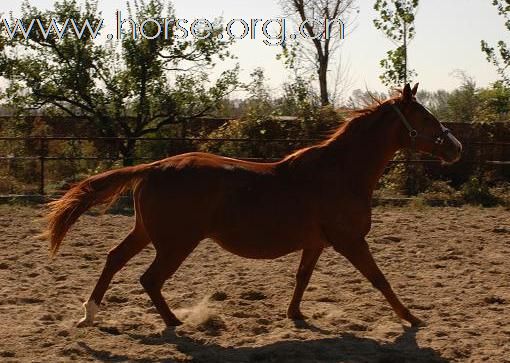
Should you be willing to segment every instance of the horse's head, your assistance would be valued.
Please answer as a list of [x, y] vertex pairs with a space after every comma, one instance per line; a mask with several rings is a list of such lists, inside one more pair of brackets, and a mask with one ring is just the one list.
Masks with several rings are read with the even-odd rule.
[[452, 135], [450, 131], [437, 120], [426, 108], [416, 101], [415, 97], [417, 92], [418, 84], [416, 84], [412, 90], [408, 83], [402, 92], [401, 97], [395, 100], [392, 106], [393, 110], [398, 116], [402, 124], [404, 132], [403, 147], [414, 148], [419, 151], [429, 153], [439, 158], [446, 163], [453, 163], [459, 160], [462, 152], [462, 145], [457, 138]]

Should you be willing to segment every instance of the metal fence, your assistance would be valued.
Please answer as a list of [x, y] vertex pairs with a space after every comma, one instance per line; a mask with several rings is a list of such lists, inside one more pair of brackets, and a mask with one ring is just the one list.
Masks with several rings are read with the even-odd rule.
[[[0, 163], [11, 162], [37, 162], [37, 192], [25, 194], [21, 193], [0, 194], [2, 198], [19, 197], [47, 197], [47, 166], [49, 161], [71, 162], [76, 161], [89, 161], [98, 163], [102, 161], [116, 162], [123, 159], [118, 156], [84, 156], [80, 155], [74, 156], [50, 155], [50, 146], [52, 142], [74, 142], [81, 141], [104, 142], [113, 144], [131, 140], [124, 137], [61, 137], [57, 136], [51, 137], [34, 137], [0, 137], [0, 142], [15, 143], [31, 143], [33, 148], [24, 155], [0, 155]], [[195, 145], [202, 143], [250, 143], [263, 144], [272, 143], [286, 145], [290, 149], [313, 145], [323, 139], [262, 139], [218, 138], [173, 138], [159, 137], [157, 138], [131, 138], [137, 142], [166, 142], [172, 145], [181, 145], [172, 152], [150, 157], [133, 157], [133, 161], [143, 161], [156, 160], [183, 152], [183, 145], [187, 145], [184, 151], [191, 151]], [[488, 167], [492, 166], [510, 168], [510, 160], [489, 160], [478, 157], [470, 160], [463, 160], [462, 164]], [[489, 147], [510, 148], [510, 142], [472, 142], [464, 145], [465, 148], [481, 150]], [[410, 158], [402, 160], [392, 160], [389, 164], [437, 164], [441, 161], [431, 158]], [[279, 159], [266, 157], [241, 155], [236, 157], [244, 160], [259, 161], [274, 161]], [[475, 155], [483, 155], [483, 152], [476, 152]]]

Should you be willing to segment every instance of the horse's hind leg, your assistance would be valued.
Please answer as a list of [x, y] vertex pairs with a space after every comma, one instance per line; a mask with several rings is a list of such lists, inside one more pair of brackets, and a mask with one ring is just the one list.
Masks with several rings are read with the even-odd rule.
[[78, 323], [79, 327], [92, 325], [94, 317], [98, 310], [102, 299], [113, 277], [130, 259], [141, 251], [150, 241], [143, 227], [137, 225], [119, 245], [109, 251], [103, 270], [88, 301], [84, 303], [85, 315]]
[[182, 263], [193, 250], [199, 242], [196, 242], [189, 245], [184, 245], [174, 246], [174, 250], [160, 250], [158, 244], [154, 243], [157, 251], [155, 259], [146, 272], [139, 278], [142, 285], [154, 304], [157, 310], [167, 326], [170, 327], [181, 325], [182, 323], [173, 313], [168, 306], [161, 292], [162, 287], [166, 280], [174, 274]]
[[300, 309], [300, 304], [305, 290], [309, 282], [315, 266], [322, 252], [322, 247], [317, 249], [303, 249], [301, 260], [296, 276], [296, 284], [292, 299], [288, 308], [287, 317], [294, 320], [302, 320], [305, 318]]
[[400, 318], [408, 321], [413, 326], [423, 325], [423, 322], [412, 314], [401, 302], [392, 289], [389, 283], [382, 272], [377, 265], [369, 249], [367, 242], [363, 239], [357, 243], [339, 249], [335, 247], [336, 250], [342, 254], [371, 282], [373, 286], [381, 292], [389, 303], [395, 312]]

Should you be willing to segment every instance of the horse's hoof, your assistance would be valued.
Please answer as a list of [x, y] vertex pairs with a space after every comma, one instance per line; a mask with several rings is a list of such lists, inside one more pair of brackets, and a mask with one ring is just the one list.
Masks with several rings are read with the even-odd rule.
[[410, 322], [412, 327], [417, 327], [415, 328], [424, 327], [427, 325], [426, 322], [418, 318], [414, 317], [408, 322]]
[[306, 320], [307, 317], [298, 310], [299, 311], [292, 311], [287, 312], [287, 317], [292, 320]]
[[94, 319], [99, 309], [97, 305], [94, 301], [88, 301], [83, 304], [83, 305], [85, 312], [85, 314], [83, 318], [77, 323], [77, 327], [88, 327], [93, 325]]
[[168, 337], [172, 337], [176, 336], [176, 326], [165, 326], [165, 327], [160, 333], [161, 336]]
[[90, 320], [85, 318], [82, 318], [76, 325], [76, 327], [81, 328], [85, 327], [89, 327], [93, 325], [93, 321]]
[[183, 322], [176, 318], [171, 321], [165, 324], [168, 329], [174, 328], [178, 326], [183, 325]]

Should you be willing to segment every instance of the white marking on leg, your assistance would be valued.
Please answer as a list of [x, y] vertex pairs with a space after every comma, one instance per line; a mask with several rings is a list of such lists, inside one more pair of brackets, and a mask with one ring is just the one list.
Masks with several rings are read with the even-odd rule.
[[98, 305], [93, 301], [89, 300], [83, 304], [83, 306], [85, 310], [85, 314], [83, 318], [78, 322], [77, 326], [80, 327], [92, 326], [93, 324], [94, 318], [99, 309]]

